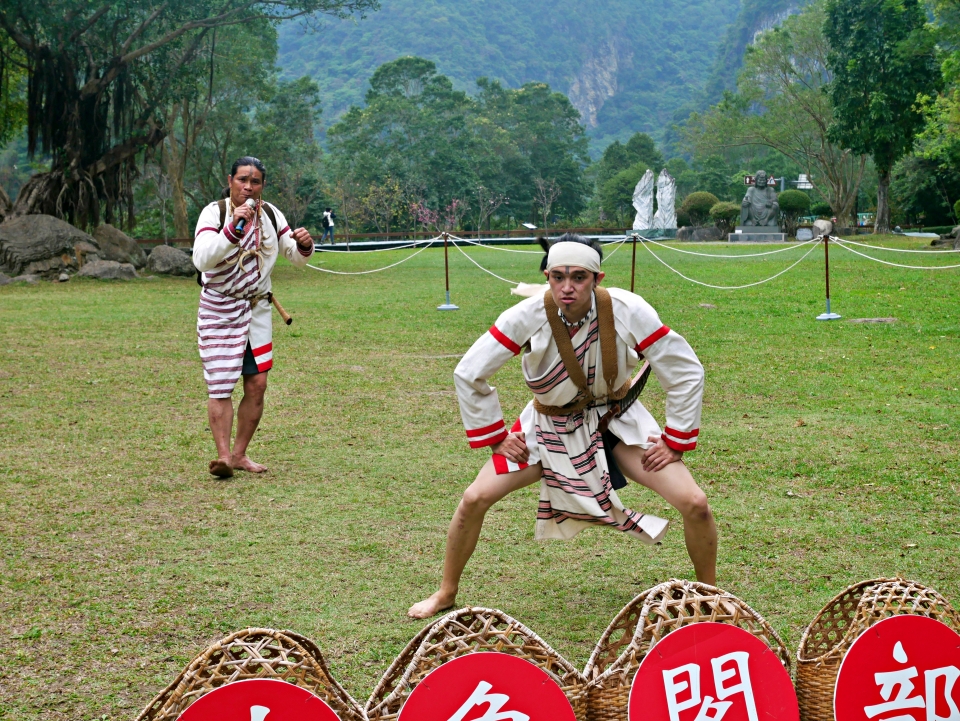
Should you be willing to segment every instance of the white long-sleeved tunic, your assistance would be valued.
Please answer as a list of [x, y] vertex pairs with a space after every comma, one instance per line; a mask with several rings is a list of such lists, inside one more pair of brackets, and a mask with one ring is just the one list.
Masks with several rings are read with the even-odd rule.
[[201, 274], [202, 285], [198, 314], [198, 344], [209, 396], [213, 398], [229, 398], [241, 374], [245, 350], [248, 342], [259, 372], [270, 370], [273, 361], [271, 308], [264, 296], [272, 290], [271, 274], [280, 253], [297, 266], [304, 266], [313, 252], [313, 247], [302, 249], [295, 240], [285, 218], [279, 210], [272, 208], [278, 225], [276, 229], [265, 212], [261, 212], [258, 221], [248, 223], [241, 237], [232, 225], [233, 214], [228, 205], [224, 226], [220, 229], [220, 211], [217, 203], [211, 203], [202, 211], [197, 224], [192, 259]]
[[[512, 429], [524, 432], [531, 457], [523, 467], [495, 456], [497, 472], [507, 472], [540, 462], [544, 466], [536, 532], [537, 538], [570, 538], [589, 524], [607, 524], [651, 542], [660, 541], [666, 530], [666, 520], [624, 509], [612, 487], [598, 424], [607, 407], [602, 404], [568, 416], [546, 416], [536, 411], [531, 400]], [[618, 288], [610, 288], [617, 339], [618, 389], [631, 378], [642, 357], [647, 360], [666, 394], [666, 423], [663, 430], [639, 401], [609, 423], [609, 431], [629, 445], [650, 447], [650, 436], [661, 437], [668, 446], [679, 451], [691, 451], [697, 446], [705, 371], [686, 340], [661, 322], [655, 310], [639, 296]], [[542, 295], [521, 302], [504, 312], [486, 334], [479, 338], [456, 366], [455, 381], [461, 413], [470, 446], [477, 449], [498, 443], [508, 435], [496, 389], [487, 383], [497, 370], [523, 350], [522, 367], [526, 383], [542, 405], [562, 406], [576, 399], [579, 390], [566, 374], [547, 317]], [[598, 398], [606, 397], [608, 390], [603, 375], [595, 297], [588, 320], [572, 338], [572, 343], [586, 375], [591, 393]]]

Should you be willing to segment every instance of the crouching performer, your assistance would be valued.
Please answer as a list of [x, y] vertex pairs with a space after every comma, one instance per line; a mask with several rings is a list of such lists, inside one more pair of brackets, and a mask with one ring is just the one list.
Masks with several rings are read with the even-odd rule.
[[[310, 235], [303, 227], [292, 231], [280, 211], [261, 199], [266, 173], [263, 163], [254, 157], [242, 157], [235, 162], [228, 178], [229, 196], [204, 208], [198, 220], [192, 258], [200, 274], [198, 280], [202, 286], [200, 297], [197, 327], [199, 350], [208, 391], [208, 417], [219, 457], [208, 465], [210, 473], [223, 478], [232, 476], [235, 469], [259, 473], [268, 469], [246, 457], [247, 449], [262, 416], [268, 372], [273, 364], [271, 300], [271, 272], [281, 252], [293, 265], [304, 266], [315, 249]], [[233, 422], [232, 391], [243, 375], [243, 397], [238, 407], [236, 436], [231, 450], [230, 439]]]
[[[685, 339], [662, 324], [655, 310], [639, 296], [620, 289], [603, 290], [600, 245], [569, 233], [550, 246], [544, 267], [550, 290], [507, 309], [462, 358], [455, 372], [455, 383], [466, 433], [471, 448], [489, 447], [493, 453], [462, 497], [448, 530], [443, 578], [438, 592], [409, 608], [408, 615], [424, 619], [454, 605], [462, 572], [475, 549], [487, 509], [513, 491], [540, 482], [540, 493], [535, 535], [537, 539], [570, 539], [589, 525], [606, 525], [651, 544], [662, 541], [668, 521], [624, 507], [617, 494], [629, 478], [658, 493], [682, 514], [686, 544], [698, 581], [715, 584], [717, 533], [707, 499], [682, 461], [683, 452], [695, 449], [699, 428], [704, 371], [697, 357]], [[510, 429], [505, 425], [496, 390], [487, 383], [497, 370], [523, 350], [522, 373], [534, 397]], [[666, 426], [662, 429], [630, 390], [634, 372], [645, 360], [666, 392]]]

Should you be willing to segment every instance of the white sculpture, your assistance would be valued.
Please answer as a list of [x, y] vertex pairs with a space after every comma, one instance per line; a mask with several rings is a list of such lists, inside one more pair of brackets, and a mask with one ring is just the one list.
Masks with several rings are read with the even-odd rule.
[[654, 176], [653, 171], [648, 169], [636, 186], [633, 195], [633, 205], [637, 212], [635, 218], [633, 225], [633, 230], [646, 230], [652, 228], [653, 216], [653, 198]]
[[663, 169], [660, 173], [657, 180], [657, 209], [654, 219], [653, 227], [659, 229], [677, 229], [677, 222], [675, 205], [676, 195], [676, 181], [667, 170]]

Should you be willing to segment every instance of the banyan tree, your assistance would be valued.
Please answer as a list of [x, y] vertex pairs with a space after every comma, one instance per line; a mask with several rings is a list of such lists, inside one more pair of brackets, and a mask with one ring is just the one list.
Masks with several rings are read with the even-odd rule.
[[[205, 57], [228, 63], [232, 52], [244, 52], [243, 48], [216, 47], [216, 28], [256, 21], [279, 22], [285, 19], [322, 13], [344, 16], [378, 8], [378, 0], [79, 0], [35, 1], [26, 0], [0, 0], [0, 32], [19, 48], [27, 72], [27, 152], [51, 157], [50, 170], [33, 176], [21, 189], [11, 211], [14, 215], [40, 213], [55, 215], [82, 227], [103, 221], [129, 226], [133, 224], [133, 182], [141, 153], [159, 146], [166, 134], [162, 119], [165, 106], [176, 99], [183, 86], [183, 72], [196, 72]], [[13, 66], [0, 64], [0, 75], [14, 71]]]

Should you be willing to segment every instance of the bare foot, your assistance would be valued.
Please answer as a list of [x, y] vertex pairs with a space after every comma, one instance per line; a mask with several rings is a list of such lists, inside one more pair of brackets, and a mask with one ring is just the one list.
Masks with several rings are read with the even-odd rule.
[[228, 461], [221, 458], [209, 462], [209, 471], [211, 474], [220, 478], [229, 478], [233, 476], [233, 469]]
[[407, 613], [409, 617], [421, 619], [427, 619], [441, 612], [452, 608], [455, 603], [455, 594], [453, 595], [438, 591], [426, 599], [411, 606]]
[[245, 455], [238, 457], [232, 457], [231, 464], [235, 469], [247, 471], [253, 473], [262, 473], [268, 471], [267, 467], [261, 464], [254, 462]]

